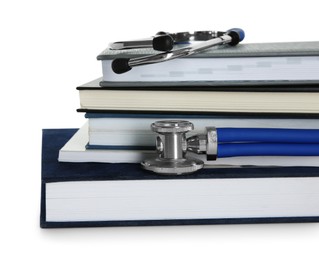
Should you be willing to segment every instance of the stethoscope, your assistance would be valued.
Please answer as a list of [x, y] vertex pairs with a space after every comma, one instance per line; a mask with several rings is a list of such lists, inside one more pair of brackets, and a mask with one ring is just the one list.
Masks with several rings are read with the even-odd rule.
[[[231, 46], [235, 46], [244, 39], [245, 35], [243, 29], [235, 28], [224, 32], [203, 31], [191, 33], [185, 33], [168, 34], [161, 32], [151, 39], [137, 41], [119, 42], [111, 43], [109, 48], [117, 50], [122, 49], [140, 48], [151, 47], [157, 50], [164, 51], [157, 54], [134, 58], [118, 58], [112, 61], [112, 69], [114, 73], [121, 74], [127, 72], [134, 67], [138, 66], [163, 62], [195, 54], [203, 51], [214, 46], [226, 44]], [[184, 47], [176, 48], [174, 50], [173, 46], [182, 42], [187, 42], [191, 40], [200, 41], [196, 44], [190, 44]]]
[[193, 136], [186, 138], [186, 133], [194, 128], [193, 124], [189, 121], [178, 120], [156, 121], [151, 126], [151, 130], [157, 133], [156, 140], [156, 145], [157, 157], [155, 158], [146, 160], [141, 163], [144, 169], [149, 170], [162, 175], [182, 175], [192, 173], [204, 167], [204, 161], [187, 156], [187, 152], [191, 152], [199, 154], [206, 154], [207, 160], [215, 160], [219, 158], [242, 156], [319, 156], [319, 129], [293, 129], [271, 128], [224, 128], [206, 127], [206, 133]]
[[[169, 120], [167, 121], [157, 121], [151, 125], [151, 129], [157, 133], [156, 142], [157, 157], [155, 158], [146, 160], [141, 163], [144, 169], [152, 171], [159, 174], [168, 175], [180, 175], [192, 173], [204, 167], [204, 161], [187, 156], [188, 151], [200, 154], [206, 154], [207, 160], [215, 160], [219, 158], [242, 156], [319, 156], [319, 129], [291, 129], [269, 128], [224, 128], [206, 127], [206, 133], [193, 136], [186, 138], [186, 133], [194, 129], [192, 122], [177, 120]], [[200, 52], [217, 45], [227, 44], [231, 46], [235, 46], [245, 38], [244, 31], [238, 28], [234, 28], [225, 32], [204, 31], [191, 33], [188, 32], [172, 34], [160, 32], [155, 36], [151, 38], [137, 41], [119, 42], [111, 43], [110, 49], [151, 48], [162, 52], [152, 55], [135, 58], [120, 58], [113, 60], [112, 65], [113, 71], [118, 74], [124, 73], [132, 69], [133, 67], [167, 61], [177, 58], [188, 56]], [[176, 45], [191, 41], [201, 41], [197, 44], [190, 44], [183, 47], [173, 48]]]

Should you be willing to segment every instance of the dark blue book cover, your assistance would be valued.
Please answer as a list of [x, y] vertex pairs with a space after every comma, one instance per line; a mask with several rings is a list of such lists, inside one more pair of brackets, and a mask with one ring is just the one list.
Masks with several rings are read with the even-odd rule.
[[169, 225], [204, 224], [214, 224], [269, 223], [308, 222], [315, 222], [319, 221], [319, 217], [292, 217], [258, 218], [199, 219], [153, 220], [111, 221], [96, 221], [60, 222], [46, 222], [45, 187], [47, 183], [57, 182], [80, 181], [119, 180], [151, 180], [174, 179], [193, 179], [248, 178], [305, 177], [319, 177], [319, 169], [315, 167], [255, 167], [229, 168], [203, 169], [192, 175], [178, 176], [160, 176], [142, 169], [139, 164], [134, 164], [88, 163], [62, 163], [57, 161], [59, 150], [73, 135], [77, 129], [43, 129], [42, 150], [42, 182], [40, 226], [44, 228], [77, 227], [123, 226], [150, 225]]

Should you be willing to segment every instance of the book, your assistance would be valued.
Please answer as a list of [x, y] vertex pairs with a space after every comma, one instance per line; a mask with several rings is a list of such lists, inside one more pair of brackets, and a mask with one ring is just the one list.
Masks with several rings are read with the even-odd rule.
[[75, 129], [44, 129], [43, 133], [42, 148], [42, 179], [40, 226], [46, 228], [120, 226], [222, 224], [312, 222], [319, 222], [319, 171], [317, 167], [259, 167], [203, 169], [193, 175], [181, 176], [161, 176], [144, 170], [137, 164], [65, 163], [58, 162], [57, 158], [60, 147], [73, 135]]
[[[63, 162], [83, 163], [84, 162], [113, 163], [139, 163], [142, 161], [156, 157], [157, 155], [154, 147], [140, 148], [139, 150], [133, 149], [128, 146], [110, 146], [108, 145], [99, 147], [95, 146], [95, 149], [88, 149], [88, 124], [86, 123], [78, 130], [70, 130], [71, 134], [69, 139], [60, 149], [58, 155], [58, 161]], [[249, 156], [245, 157], [243, 156], [224, 158], [219, 158], [215, 161], [207, 160], [205, 155], [187, 152], [187, 156], [202, 160], [206, 165], [206, 167], [235, 167], [258, 166], [303, 166], [308, 166], [319, 167], [319, 156], [298, 156], [293, 158], [288, 156]]]
[[319, 129], [319, 122], [318, 118], [309, 118], [302, 116], [293, 116], [289, 117], [264, 115], [256, 116], [242, 116], [235, 113], [231, 115], [219, 115], [213, 114], [209, 115], [199, 114], [149, 114], [137, 113], [133, 114], [117, 113], [85, 113], [88, 123], [88, 133], [89, 137], [88, 144], [88, 148], [99, 148], [99, 146], [118, 147], [131, 147], [128, 149], [135, 149], [139, 147], [151, 147], [154, 149], [156, 134], [149, 128], [153, 122], [161, 120], [184, 120], [192, 122], [194, 126], [194, 130], [187, 133], [186, 137], [206, 132], [206, 127], [229, 127], [262, 128], [282, 128], [305, 129]]
[[139, 112], [151, 111], [159, 113], [167, 112], [172, 113], [183, 113], [187, 112], [200, 113], [254, 113], [258, 114], [262, 113], [305, 114], [318, 114], [319, 110], [319, 88], [315, 91], [289, 91], [284, 92], [270, 91], [266, 92], [254, 91], [201, 91], [151, 90], [111, 90], [101, 87], [99, 83], [101, 79], [99, 78], [76, 88], [79, 92], [80, 104], [80, 111], [124, 111], [127, 113], [128, 111]]
[[293, 85], [291, 84], [319, 83], [319, 77], [318, 73], [319, 67], [319, 42], [279, 42], [275, 43], [245, 43], [230, 47], [226, 45], [213, 47], [203, 52], [182, 58], [164, 62], [142, 66], [135, 67], [130, 71], [123, 74], [117, 74], [113, 72], [111, 67], [112, 61], [117, 58], [134, 58], [159, 53], [151, 49], [113, 50], [107, 48], [96, 58], [102, 62], [103, 79], [100, 85], [108, 87], [142, 87], [146, 88], [155, 86], [159, 87], [172, 86], [217, 86], [230, 85], [234, 86], [261, 85], [260, 80], [263, 85], [284, 84]]
[[68, 140], [61, 146], [57, 158], [57, 160], [61, 162], [73, 162], [77, 163], [86, 162], [113, 163], [138, 163], [146, 159], [152, 158], [155, 154], [155, 151], [151, 150], [143, 150], [121, 149], [87, 149], [88, 145], [88, 124], [86, 123], [79, 129], [73, 130], [69, 130], [70, 135]]

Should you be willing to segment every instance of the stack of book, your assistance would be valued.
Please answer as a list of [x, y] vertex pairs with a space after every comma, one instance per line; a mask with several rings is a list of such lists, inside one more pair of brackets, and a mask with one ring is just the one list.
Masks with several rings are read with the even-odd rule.
[[235, 47], [215, 47], [206, 52], [168, 62], [134, 68], [125, 74], [114, 74], [111, 68], [112, 59], [120, 57], [130, 58], [153, 54], [153, 50], [148, 49], [117, 51], [106, 49], [97, 58], [102, 61], [103, 77], [78, 87], [81, 107], [77, 110], [84, 113], [87, 123], [80, 129], [43, 130], [41, 227], [52, 227], [147, 225], [166, 225], [232, 223], [298, 222], [319, 221], [319, 156], [304, 157], [266, 156], [222, 158], [212, 162], [199, 155], [195, 155], [206, 162], [206, 167], [193, 175], [183, 176], [160, 176], [142, 169], [139, 164], [142, 160], [155, 156], [155, 135], [150, 129], [150, 124], [157, 120], [180, 119], [191, 121], [195, 127], [193, 134], [204, 132], [205, 126], [228, 127], [298, 128], [319, 129], [319, 42], [299, 42], [293, 43], [241, 44]]

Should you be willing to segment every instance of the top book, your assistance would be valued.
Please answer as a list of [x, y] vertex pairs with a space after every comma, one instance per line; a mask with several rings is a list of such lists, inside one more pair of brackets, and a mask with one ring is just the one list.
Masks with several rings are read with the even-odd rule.
[[132, 58], [155, 54], [160, 52], [148, 49], [112, 50], [107, 48], [96, 58], [102, 61], [103, 79], [100, 86], [167, 86], [171, 85], [178, 86], [214, 86], [223, 85], [288, 84], [319, 83], [319, 41], [315, 42], [294, 42], [260, 43], [240, 44], [233, 47], [225, 45], [213, 47], [201, 53], [165, 62], [142, 66], [135, 67], [130, 71], [123, 74], [117, 74], [113, 72], [111, 67], [112, 61], [116, 58]]

